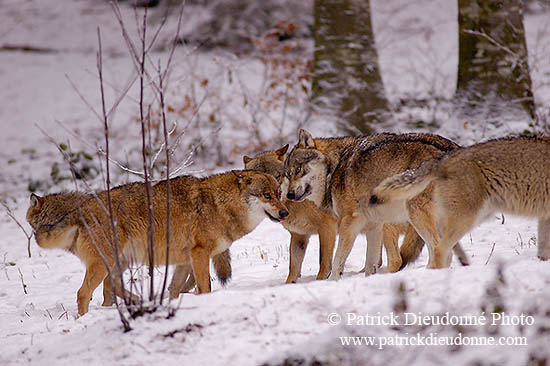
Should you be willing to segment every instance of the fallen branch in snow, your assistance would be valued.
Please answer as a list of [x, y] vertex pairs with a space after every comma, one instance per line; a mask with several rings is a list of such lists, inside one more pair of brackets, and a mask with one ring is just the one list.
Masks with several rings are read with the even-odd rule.
[[20, 52], [39, 53], [57, 53], [60, 51], [53, 49], [49, 48], [45, 48], [27, 45], [14, 45], [6, 44], [2, 46], [0, 46], [0, 51]]

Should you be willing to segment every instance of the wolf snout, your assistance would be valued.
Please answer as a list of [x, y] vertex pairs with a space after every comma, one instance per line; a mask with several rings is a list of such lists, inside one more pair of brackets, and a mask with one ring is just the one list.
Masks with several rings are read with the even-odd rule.
[[289, 213], [287, 210], [283, 209], [279, 211], [279, 217], [282, 219], [286, 219], [284, 218], [288, 217]]
[[290, 190], [287, 194], [287, 198], [290, 200], [294, 200], [296, 197], [295, 192], [294, 190]]

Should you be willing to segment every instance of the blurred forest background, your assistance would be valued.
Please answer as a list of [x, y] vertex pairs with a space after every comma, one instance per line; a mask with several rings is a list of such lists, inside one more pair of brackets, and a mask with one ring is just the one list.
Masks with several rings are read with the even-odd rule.
[[[326, 0], [300, 1], [270, 0], [259, 2], [240, 0], [197, 0], [186, 2], [184, 11], [199, 19], [190, 27], [183, 26], [180, 43], [196, 50], [221, 54], [217, 77], [209, 77], [195, 68], [197, 83], [175, 98], [168, 111], [188, 120], [193, 113], [195, 122], [190, 125], [196, 131], [218, 129], [217, 137], [205, 141], [204, 134], [196, 134], [192, 143], [202, 142], [196, 152], [215, 158], [217, 167], [232, 164], [235, 156], [277, 147], [288, 142], [295, 142], [297, 129], [305, 127], [323, 135], [368, 134], [384, 131], [400, 132], [418, 130], [440, 133], [466, 144], [507, 134], [548, 132], [550, 109], [550, 69], [544, 55], [548, 55], [550, 35], [550, 3], [545, 0], [497, 0], [419, 1], [414, 3], [361, 0]], [[259, 60], [253, 69], [259, 76], [254, 81], [235, 64], [235, 60]], [[527, 43], [525, 17], [545, 17], [537, 22], [531, 44]], [[177, 9], [178, 1], [160, 0], [149, 3], [156, 9]], [[239, 93], [223, 93], [229, 84], [238, 84]], [[228, 141], [222, 129], [242, 132]], [[403, 44], [408, 42], [411, 53], [404, 53]], [[199, 89], [209, 89], [205, 95]], [[146, 6], [147, 0], [137, 5]]]
[[[129, 34], [137, 41], [140, 25], [132, 8], [148, 12], [146, 45], [149, 59], [145, 66], [145, 75], [157, 75], [158, 59], [174, 59], [166, 73], [163, 88], [165, 103], [161, 108], [154, 78], [145, 85], [147, 131], [153, 180], [164, 175], [162, 119], [164, 115], [170, 126], [168, 140], [172, 147], [173, 173], [210, 173], [228, 168], [241, 168], [242, 156], [295, 143], [299, 128], [306, 128], [316, 136], [330, 136], [413, 131], [438, 133], [465, 145], [511, 134], [546, 133], [550, 127], [550, 2], [546, 0], [462, 0], [452, 1], [420, 0], [415, 2], [370, 0], [272, 0], [258, 1], [236, 0], [189, 0], [184, 3], [174, 0], [121, 0], [120, 5]], [[134, 180], [142, 161], [136, 81], [141, 73], [127, 53], [115, 16], [107, 3], [86, 3], [89, 9], [79, 10], [84, 22], [86, 14], [101, 12], [106, 24], [98, 24], [103, 34], [107, 110], [114, 149], [112, 159], [120, 169], [114, 171], [115, 184]], [[96, 156], [103, 151], [103, 124], [85, 122], [85, 126], [72, 127], [71, 117], [55, 116], [70, 134], [53, 136], [66, 146], [69, 139], [72, 145], [69, 153], [78, 178], [101, 181], [101, 167]], [[71, 190], [72, 173], [59, 155], [48, 166], [47, 178], [36, 175], [27, 181], [29, 191], [46, 192], [59, 185]], [[7, 22], [2, 50], [32, 52], [41, 55], [64, 52], [63, 37], [69, 37], [69, 32], [36, 44], [20, 43]], [[97, 40], [92, 33], [89, 40], [75, 47], [90, 60], [97, 49]], [[80, 95], [97, 115], [100, 103], [95, 94]], [[91, 89], [72, 80], [64, 88]], [[120, 66], [123, 58], [134, 65]], [[33, 156], [33, 148], [21, 154]]]

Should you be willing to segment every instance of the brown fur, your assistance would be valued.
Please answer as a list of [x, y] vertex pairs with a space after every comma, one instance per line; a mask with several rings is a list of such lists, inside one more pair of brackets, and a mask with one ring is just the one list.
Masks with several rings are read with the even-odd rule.
[[[290, 212], [289, 219], [281, 224], [291, 233], [289, 274], [286, 283], [296, 282], [301, 274], [301, 269], [310, 236], [319, 234], [320, 248], [320, 268], [316, 279], [325, 279], [330, 275], [338, 222], [338, 218], [325, 210], [319, 208], [309, 200], [298, 202], [283, 199], [283, 202]], [[414, 261], [422, 249], [424, 242], [408, 224], [388, 224], [383, 226], [383, 241], [388, 257], [387, 272], [396, 272], [408, 262], [403, 263], [400, 255], [398, 242], [400, 234], [404, 234], [410, 229], [404, 240], [404, 248], [416, 254], [416, 256], [408, 255], [408, 261]], [[284, 186], [283, 179], [284, 167], [283, 163], [286, 157], [288, 144], [280, 149], [273, 151], [262, 152], [253, 157], [244, 156], [243, 160], [246, 169], [258, 170], [273, 175]], [[380, 256], [379, 265], [383, 264]], [[282, 188], [283, 195], [287, 192]]]
[[442, 235], [441, 239], [435, 246], [432, 267], [439, 268], [448, 266], [451, 245], [473, 228], [495, 212], [503, 212], [512, 214], [538, 218], [538, 257], [544, 260], [550, 259], [550, 137], [538, 137], [518, 137], [493, 140], [448, 153], [437, 159], [428, 161], [415, 170], [405, 172], [386, 179], [376, 187], [370, 200], [372, 207], [390, 212], [400, 202], [411, 201], [417, 192], [430, 185], [435, 188], [434, 195], [437, 225]]
[[[289, 274], [285, 283], [294, 283], [301, 275], [302, 264], [309, 241], [310, 236], [318, 233], [320, 244], [320, 268], [316, 278], [319, 280], [328, 278], [331, 270], [332, 258], [337, 228], [337, 218], [329, 213], [318, 208], [311, 201], [295, 202], [283, 199], [283, 202], [289, 211], [289, 218], [283, 222], [283, 226], [291, 233]], [[260, 153], [252, 158], [245, 156], [243, 160], [246, 169], [252, 169], [261, 171], [274, 176], [282, 184], [284, 162], [288, 145], [278, 150]]]
[[379, 263], [382, 235], [382, 224], [391, 222], [398, 223], [410, 222], [423, 239], [437, 240], [438, 236], [433, 216], [433, 206], [430, 198], [433, 189], [429, 189], [398, 212], [394, 211], [392, 216], [384, 216], [374, 210], [369, 210], [368, 201], [372, 189], [385, 178], [398, 172], [418, 166], [424, 161], [458, 148], [456, 144], [437, 135], [425, 134], [380, 134], [369, 137], [330, 139], [313, 139], [307, 131], [301, 130], [298, 143], [285, 162], [285, 173], [290, 179], [288, 196], [298, 201], [308, 197], [322, 207], [333, 211], [339, 218], [339, 237], [338, 246], [334, 260], [331, 278], [338, 279], [343, 271], [345, 262], [357, 235], [362, 232], [367, 235], [368, 246], [366, 260], [366, 274], [376, 273]]
[[[233, 242], [251, 231], [269, 214], [273, 220], [283, 219], [288, 214], [279, 199], [280, 190], [276, 181], [272, 176], [260, 172], [248, 171], [234, 171], [205, 178], [182, 176], [170, 180], [171, 198], [170, 204], [171, 232], [169, 263], [186, 265], [191, 263], [194, 276], [197, 281], [199, 293], [210, 292], [209, 258], [215, 255], [224, 252]], [[79, 315], [87, 312], [91, 294], [108, 274], [102, 257], [111, 269], [115, 262], [113, 239], [109, 216], [104, 208], [107, 204], [107, 191], [96, 194], [70, 193], [55, 194], [42, 197], [31, 195], [31, 205], [27, 212], [27, 219], [33, 228], [37, 243], [43, 248], [59, 248], [67, 250], [78, 256], [86, 266], [86, 275], [77, 297]], [[134, 183], [115, 188], [110, 191], [114, 219], [117, 223], [116, 230], [121, 255], [126, 259], [141, 263], [148, 263], [147, 228], [148, 212], [145, 185], [141, 183]], [[162, 181], [152, 187], [154, 251], [153, 263], [158, 266], [166, 264], [166, 182]], [[117, 295], [122, 296], [117, 285], [115, 291]], [[182, 289], [176, 289], [178, 295]]]

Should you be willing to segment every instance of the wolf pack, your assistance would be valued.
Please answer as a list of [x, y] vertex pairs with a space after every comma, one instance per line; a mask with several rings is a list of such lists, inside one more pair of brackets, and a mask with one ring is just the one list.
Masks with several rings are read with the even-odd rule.
[[[442, 136], [426, 133], [382, 133], [368, 136], [316, 138], [302, 128], [295, 146], [260, 153], [253, 157], [243, 156], [244, 168], [202, 178], [183, 176], [157, 182], [148, 190], [144, 183], [133, 183], [94, 193], [69, 192], [39, 196], [32, 193], [27, 217], [39, 247], [64, 249], [79, 257], [86, 266], [85, 278], [77, 294], [78, 315], [87, 313], [93, 291], [103, 282], [104, 307], [113, 305], [116, 295], [138, 301], [139, 297], [124, 288], [120, 276], [131, 264], [175, 265], [175, 270], [169, 288], [170, 297], [175, 298], [195, 288], [197, 293], [210, 293], [210, 259], [222, 285], [229, 280], [232, 272], [229, 248], [233, 242], [252, 231], [266, 218], [281, 224], [290, 234], [290, 260], [287, 284], [298, 281], [309, 240], [312, 235], [319, 235], [320, 253], [317, 280], [339, 279], [344, 272], [345, 264], [358, 235], [365, 234], [367, 241], [364, 270], [365, 275], [372, 275], [384, 268], [388, 272], [396, 272], [417, 259], [426, 243], [429, 256], [427, 268], [444, 268], [449, 266], [454, 254], [463, 265], [468, 265], [468, 258], [459, 241], [471, 229], [498, 212], [538, 218], [537, 255], [542, 260], [549, 260], [550, 253], [550, 136], [519, 136], [494, 139], [463, 148]], [[383, 268], [382, 245], [386, 251], [387, 263]]]

